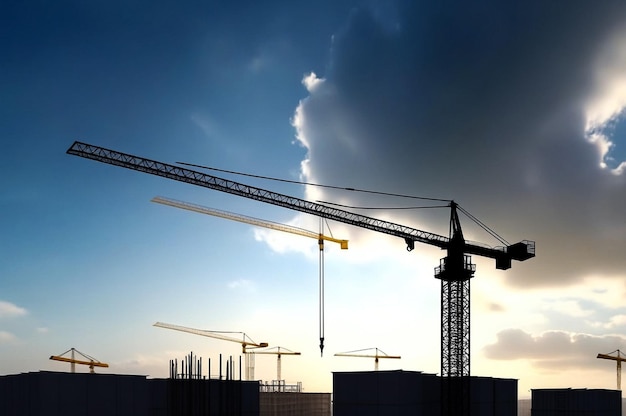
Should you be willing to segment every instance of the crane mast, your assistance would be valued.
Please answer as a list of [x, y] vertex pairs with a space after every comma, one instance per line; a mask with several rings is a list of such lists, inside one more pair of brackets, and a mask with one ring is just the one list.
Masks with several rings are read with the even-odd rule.
[[[599, 353], [596, 358], [602, 359], [606, 359], [616, 361], [616, 370], [617, 379], [616, 387], [617, 385], [617, 390], [621, 390], [621, 363], [626, 361], [626, 356], [622, 355], [619, 349], [612, 353], [606, 354]], [[612, 356], [613, 353], [617, 353], [617, 356]]]
[[283, 207], [404, 239], [408, 251], [414, 250], [415, 242], [431, 245], [447, 251], [447, 256], [441, 259], [439, 266], [435, 268], [435, 277], [442, 281], [441, 302], [441, 340], [442, 344], [441, 359], [441, 374], [448, 382], [442, 397], [443, 415], [469, 415], [469, 382], [470, 370], [469, 347], [469, 282], [475, 271], [475, 265], [471, 263], [471, 254], [495, 259], [495, 269], [506, 270], [511, 268], [512, 260], [525, 261], [535, 256], [535, 242], [526, 240], [502, 247], [488, 247], [470, 243], [464, 240], [456, 208], [457, 204], [451, 200], [450, 233], [447, 237], [398, 224], [362, 215], [317, 203], [255, 187], [192, 170], [76, 141], [66, 150], [69, 154], [211, 189]]

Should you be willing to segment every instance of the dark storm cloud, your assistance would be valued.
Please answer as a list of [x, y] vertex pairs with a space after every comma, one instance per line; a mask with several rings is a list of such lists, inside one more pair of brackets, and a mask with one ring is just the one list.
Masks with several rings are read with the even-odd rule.
[[[514, 268], [506, 276], [523, 284], [558, 284], [590, 273], [617, 274], [626, 268], [626, 235], [615, 230], [625, 208], [624, 179], [600, 168], [597, 150], [585, 137], [585, 104], [594, 88], [594, 67], [600, 48], [618, 32], [626, 16], [625, 2], [522, 2], [511, 5], [500, 2], [399, 2], [385, 13], [373, 13], [371, 9], [355, 10], [346, 29], [334, 38], [330, 68], [300, 107], [299, 134], [309, 151], [310, 181], [415, 195], [454, 199], [512, 243], [525, 238], [537, 241], [537, 258]], [[410, 201], [391, 201], [369, 196], [331, 194], [325, 190], [324, 199], [360, 205], [416, 205]], [[424, 217], [416, 223], [416, 214], [394, 213], [396, 221], [437, 233], [447, 233], [446, 221], [438, 229]], [[465, 238], [482, 241], [486, 238], [468, 233]]]

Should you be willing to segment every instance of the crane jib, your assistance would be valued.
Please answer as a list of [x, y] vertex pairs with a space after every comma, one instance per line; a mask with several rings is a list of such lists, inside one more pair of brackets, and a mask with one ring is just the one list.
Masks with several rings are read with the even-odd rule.
[[[279, 206], [347, 224], [398, 237], [404, 239], [410, 249], [418, 242], [438, 247], [442, 249], [449, 249], [450, 238], [383, 220], [370, 217], [252, 186], [185, 168], [92, 145], [83, 142], [75, 141], [67, 151], [68, 154], [175, 180]], [[491, 248], [467, 243], [463, 244], [463, 252], [496, 259], [497, 268], [505, 269], [510, 267], [511, 260], [524, 260], [534, 256], [534, 244], [525, 241], [508, 247]]]
[[228, 180], [204, 173], [96, 146], [76, 141], [67, 151], [68, 154], [74, 155], [171, 179], [197, 185], [299, 211], [395, 236], [437, 246], [441, 248], [446, 248], [449, 238], [447, 237], [382, 220], [357, 214], [317, 203]]

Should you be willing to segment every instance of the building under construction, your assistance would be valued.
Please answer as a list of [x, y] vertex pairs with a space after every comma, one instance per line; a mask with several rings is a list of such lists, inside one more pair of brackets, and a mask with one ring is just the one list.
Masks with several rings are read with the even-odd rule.
[[414, 371], [395, 370], [395, 371], [333, 372], [333, 416], [372, 416], [385, 415], [394, 416], [407, 415], [440, 416], [442, 411], [442, 393], [446, 390], [448, 382], [464, 382], [462, 386], [452, 386], [469, 389], [470, 405], [470, 415], [475, 416], [512, 416], [517, 414], [517, 393], [518, 383], [516, 379], [502, 379], [486, 377], [450, 378]]
[[0, 414], [8, 416], [91, 416], [132, 415], [134, 416], [219, 415], [255, 416], [259, 415], [259, 393], [258, 382], [248, 381], [208, 379], [149, 379], [145, 376], [133, 375], [50, 372], [41, 371], [0, 377]]

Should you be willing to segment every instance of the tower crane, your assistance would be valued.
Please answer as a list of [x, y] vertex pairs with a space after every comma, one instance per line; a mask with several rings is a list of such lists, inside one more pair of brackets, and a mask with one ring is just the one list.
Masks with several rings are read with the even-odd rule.
[[[375, 371], [378, 371], [379, 367], [379, 358], [396, 359], [400, 359], [401, 356], [388, 355], [381, 350], [377, 348], [370, 348], [334, 354], [336, 356], [352, 357], [369, 358], [375, 358]], [[363, 351], [375, 350], [375, 354], [364, 354]]]
[[[52, 360], [70, 363], [71, 373], [75, 373], [75, 364], [88, 365], [91, 373], [95, 373], [94, 367], [100, 367], [107, 368], [110, 366], [106, 363], [100, 362], [94, 358], [82, 353], [74, 348], [71, 349], [59, 355], [53, 355], [48, 359]], [[86, 360], [76, 359], [75, 357], [75, 352], [82, 356]], [[63, 356], [69, 352], [70, 352], [70, 357], [65, 357]]]
[[340, 244], [341, 249], [348, 249], [348, 240], [338, 239], [323, 234], [323, 223], [320, 223], [320, 232], [316, 233], [302, 228], [292, 226], [264, 220], [230, 212], [207, 207], [163, 197], [158, 196], [151, 199], [152, 202], [188, 210], [200, 213], [219, 217], [270, 229], [299, 235], [317, 239], [319, 247], [319, 320], [320, 351], [323, 356], [324, 340], [324, 241], [330, 241]]
[[[249, 338], [246, 333], [240, 332], [212, 331], [197, 329], [171, 324], [160, 322], [156, 322], [153, 326], [199, 335], [234, 342], [241, 344], [245, 362], [245, 380], [254, 380], [254, 351], [250, 351], [251, 349], [264, 348], [268, 346], [267, 342], [256, 343]], [[237, 334], [241, 334], [242, 338], [238, 339], [225, 335], [226, 333]]]
[[[617, 390], [621, 390], [621, 363], [626, 360], [626, 356], [622, 355], [619, 349], [608, 354], [599, 353], [596, 358], [602, 359], [606, 359], [616, 361], [617, 373]], [[617, 356], [612, 356], [613, 353], [617, 353]]]
[[262, 351], [257, 351], [256, 354], [260, 354], [275, 355], [277, 356], [277, 380], [279, 383], [282, 379], [281, 370], [281, 356], [286, 355], [301, 355], [301, 353], [292, 351], [282, 347], [278, 346], [279, 347], [272, 347], [271, 349]]
[[75, 141], [65, 153], [101, 162], [235, 195], [310, 214], [401, 238], [405, 241], [408, 251], [413, 251], [416, 242], [430, 245], [446, 251], [446, 255], [435, 269], [435, 277], [441, 280], [441, 376], [447, 379], [446, 387], [442, 391], [443, 415], [469, 415], [470, 337], [470, 321], [469, 294], [470, 280], [475, 272], [475, 265], [471, 261], [471, 254], [494, 259], [496, 269], [505, 270], [511, 268], [512, 260], [523, 261], [535, 257], [535, 242], [526, 240], [498, 247], [491, 247], [466, 241], [463, 236], [457, 211], [458, 203], [449, 201], [450, 215], [449, 236], [444, 236], [383, 220], [259, 188], [185, 168], [81, 142]]

